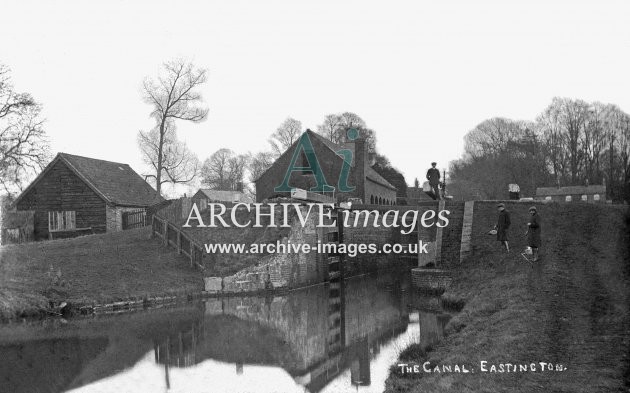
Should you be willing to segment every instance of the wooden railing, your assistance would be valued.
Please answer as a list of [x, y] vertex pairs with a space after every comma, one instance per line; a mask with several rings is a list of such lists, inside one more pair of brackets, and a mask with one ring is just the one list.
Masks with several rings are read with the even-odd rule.
[[204, 254], [204, 248], [202, 244], [200, 244], [189, 235], [176, 226], [170, 223], [166, 219], [162, 218], [157, 215], [153, 215], [152, 220], [152, 235], [160, 238], [165, 246], [175, 248], [179, 254], [183, 254], [190, 259], [191, 267], [195, 266], [203, 270], [204, 268], [203, 260]]
[[137, 211], [122, 212], [122, 228], [123, 230], [139, 228], [143, 227], [147, 225], [146, 216], [146, 210], [139, 210]]

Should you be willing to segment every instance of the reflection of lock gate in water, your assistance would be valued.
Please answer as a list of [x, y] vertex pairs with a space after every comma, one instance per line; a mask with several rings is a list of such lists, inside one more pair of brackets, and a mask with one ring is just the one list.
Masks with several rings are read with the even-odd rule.
[[[407, 301], [402, 298], [410, 292], [401, 290], [409, 285], [398, 278], [370, 276], [343, 281], [335, 279], [327, 285], [320, 285], [293, 292], [281, 297], [259, 297], [210, 299], [205, 304], [205, 317], [185, 332], [172, 335], [155, 346], [156, 361], [174, 367], [189, 367], [208, 358], [234, 363], [238, 367], [244, 364], [276, 364], [288, 371], [298, 383], [305, 385], [309, 391], [318, 391], [346, 369], [350, 369], [352, 383], [358, 385], [370, 385], [370, 359], [376, 354], [383, 343], [406, 330], [409, 322], [407, 307]], [[375, 286], [392, 288], [389, 295], [376, 301], [370, 296]]]

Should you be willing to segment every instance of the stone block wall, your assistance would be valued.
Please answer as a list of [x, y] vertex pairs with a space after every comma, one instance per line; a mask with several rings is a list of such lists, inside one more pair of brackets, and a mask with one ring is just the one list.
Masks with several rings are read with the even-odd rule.
[[463, 202], [446, 201], [444, 208], [450, 212], [448, 226], [442, 228], [442, 233], [441, 256], [438, 262], [439, 266], [447, 266], [459, 263], [460, 257], [461, 242], [465, 208]]
[[415, 269], [412, 269], [412, 284], [417, 288], [430, 290], [433, 289], [446, 289], [450, 285], [452, 278], [449, 272], [441, 269], [426, 269], [419, 268]]
[[474, 201], [465, 202], [463, 220], [462, 229], [462, 233], [460, 249], [460, 255], [459, 260], [461, 262], [470, 255], [472, 245], [471, 241], [473, 226]]
[[106, 204], [106, 232], [117, 231], [122, 231], [122, 212], [133, 212], [140, 211], [146, 209], [135, 207], [123, 207]]
[[[441, 201], [431, 201], [415, 206], [386, 206], [366, 205], [354, 206], [348, 221], [350, 225], [344, 228], [343, 240], [346, 245], [375, 244], [379, 249], [385, 244], [414, 244], [420, 240], [431, 243], [428, 248], [435, 251], [431, 255], [389, 254], [378, 254], [360, 253], [353, 257], [346, 254], [342, 265], [344, 277], [350, 277], [390, 268], [408, 268], [432, 262], [439, 268], [445, 268], [460, 261], [461, 241], [465, 207], [463, 202]], [[244, 269], [231, 276], [222, 278], [222, 291], [231, 293], [260, 291], [265, 289], [298, 288], [328, 280], [328, 257], [313, 251], [309, 253], [278, 253], [262, 257], [258, 264]], [[331, 228], [317, 228], [317, 216], [309, 216], [306, 227], [302, 227], [298, 220], [294, 220], [289, 236], [282, 239], [283, 244], [310, 244], [314, 246], [319, 242], [323, 243], [327, 242], [327, 234]], [[428, 228], [421, 225], [422, 214], [430, 209], [436, 211], [436, 219], [438, 209], [449, 210], [449, 225], [439, 229], [435, 224]], [[400, 221], [404, 213], [410, 211], [418, 210], [417, 226], [410, 234], [400, 234], [402, 228]], [[382, 215], [389, 210], [398, 210], [398, 227], [386, 227], [382, 225]], [[361, 211], [373, 211], [379, 211], [379, 224], [374, 228], [375, 214], [368, 215], [367, 226], [363, 226], [365, 213], [361, 214], [358, 226], [354, 227], [354, 215]], [[216, 291], [217, 286], [214, 282], [207, 290]], [[393, 218], [395, 214], [388, 214], [388, 224]], [[344, 219], [342, 214], [339, 219]]]
[[[328, 265], [326, 259], [315, 251], [308, 253], [296, 252], [278, 253], [262, 257], [260, 262], [256, 265], [248, 267], [232, 275], [223, 278], [223, 291], [232, 293], [243, 292], [253, 292], [268, 289], [297, 288], [326, 281], [328, 277]], [[298, 219], [293, 221], [289, 236], [283, 237], [281, 243], [285, 245], [293, 244], [297, 245], [308, 244], [315, 247], [318, 242], [325, 242], [326, 228], [317, 228], [318, 220], [317, 215], [310, 215], [303, 228]]]
[[430, 243], [427, 248], [430, 253], [418, 256], [418, 266], [424, 266], [429, 263], [433, 263], [435, 266], [446, 267], [454, 263], [458, 263], [460, 254], [462, 229], [464, 218], [464, 203], [457, 201], [429, 201], [420, 203], [416, 207], [420, 212], [420, 218], [425, 211], [430, 210], [436, 211], [435, 223], [437, 220], [437, 213], [441, 210], [447, 210], [451, 213], [447, 216], [449, 220], [449, 224], [439, 229], [435, 224], [427, 228], [418, 223], [418, 241], [422, 241], [425, 243]]
[[[409, 231], [402, 227], [383, 227], [382, 215], [389, 210], [398, 210], [398, 226], [405, 211], [418, 209], [414, 206], [391, 206], [369, 205], [353, 205], [352, 214], [348, 219], [349, 226], [344, 228], [344, 243], [351, 244], [375, 244], [379, 248], [386, 244], [412, 244], [417, 242], [417, 228], [408, 234], [402, 234], [400, 230]], [[407, 264], [415, 266], [417, 262], [417, 256], [398, 254], [368, 254], [364, 253], [353, 257], [346, 255], [344, 262], [344, 275], [347, 277], [366, 273], [388, 268], [395, 268]], [[358, 226], [354, 227], [354, 215], [361, 211], [374, 211], [379, 211], [378, 227], [374, 227], [374, 214], [369, 215], [367, 226], [363, 226], [365, 213], [361, 213]], [[387, 224], [393, 223], [393, 214], [388, 214]]]

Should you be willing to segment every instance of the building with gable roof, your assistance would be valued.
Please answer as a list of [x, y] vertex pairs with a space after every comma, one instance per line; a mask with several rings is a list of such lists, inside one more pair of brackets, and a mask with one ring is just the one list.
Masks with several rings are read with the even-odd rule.
[[201, 188], [192, 196], [192, 201], [198, 204], [199, 208], [202, 210], [206, 208], [209, 203], [222, 203], [231, 206], [237, 203], [251, 203], [252, 201], [250, 197], [249, 197], [241, 191], [205, 189]]
[[[336, 144], [309, 129], [270, 166], [255, 182], [256, 188], [256, 201], [261, 202], [272, 197], [290, 197], [290, 192], [285, 191], [279, 192], [274, 189], [281, 185], [297, 149], [305, 150], [300, 142], [302, 138], [308, 137], [312, 151], [299, 151], [298, 166], [309, 167], [308, 157], [316, 157], [318, 165], [327, 184], [334, 187], [334, 191], [325, 193], [339, 201], [344, 201], [350, 198], [359, 198], [364, 204], [394, 205], [396, 201], [396, 188], [373, 169], [369, 161], [367, 142], [361, 138], [341, 144]], [[288, 183], [290, 187], [308, 190], [317, 185], [316, 176], [309, 170], [303, 171], [292, 171]], [[354, 189], [348, 192], [340, 191], [338, 186], [340, 182], [347, 180], [347, 185]], [[346, 179], [340, 178], [343, 167], [350, 168]], [[341, 150], [351, 151], [351, 155], [338, 154]]]
[[13, 205], [18, 211], [34, 211], [34, 239], [38, 240], [56, 237], [69, 237], [87, 233], [101, 233], [122, 230], [122, 212], [138, 211], [163, 201], [162, 197], [139, 175], [127, 164], [113, 162], [63, 153], [59, 153], [52, 161], [22, 193], [15, 201]]
[[540, 200], [562, 202], [576, 202], [599, 203], [606, 203], [606, 185], [589, 185], [587, 186], [576, 186], [554, 187], [537, 187], [535, 199]]

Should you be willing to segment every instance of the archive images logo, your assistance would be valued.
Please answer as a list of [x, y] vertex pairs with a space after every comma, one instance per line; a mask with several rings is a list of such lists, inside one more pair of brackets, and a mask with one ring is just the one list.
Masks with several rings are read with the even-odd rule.
[[[316, 182], [315, 186], [310, 188], [309, 191], [316, 192], [331, 192], [336, 190], [338, 192], [350, 192], [355, 190], [355, 187], [348, 185], [348, 179], [353, 158], [353, 153], [351, 149], [343, 148], [335, 152], [344, 159], [338, 180], [337, 188], [330, 185], [327, 182], [308, 133], [303, 133], [299, 140], [283, 179], [282, 183], [274, 188], [274, 192], [290, 192], [294, 188], [289, 185], [289, 180], [293, 172], [306, 173], [312, 173]], [[347, 131], [347, 139], [352, 141], [358, 138], [359, 133], [356, 129], [352, 128]], [[304, 167], [304, 162], [300, 162], [300, 158], [303, 151], [308, 165]]]

